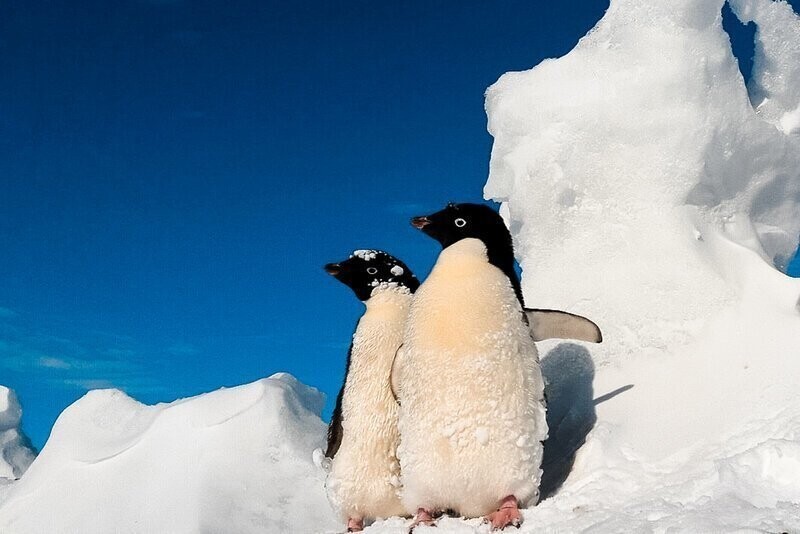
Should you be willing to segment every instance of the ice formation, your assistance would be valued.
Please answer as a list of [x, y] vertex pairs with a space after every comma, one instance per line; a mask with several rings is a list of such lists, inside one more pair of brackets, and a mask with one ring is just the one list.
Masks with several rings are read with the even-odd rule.
[[35, 454], [28, 439], [22, 431], [20, 427], [22, 410], [14, 392], [4, 386], [0, 386], [0, 501], [7, 488], [5, 487], [23, 474], [34, 459]]
[[156, 406], [144, 406], [116, 389], [91, 391], [61, 414], [44, 449], [22, 479], [14, 484], [0, 507], [0, 533], [119, 533], [152, 532], [189, 533], [212, 532], [327, 532], [337, 527], [323, 490], [324, 472], [312, 463], [312, 451], [324, 443], [325, 425], [318, 416], [324, 400], [318, 391], [303, 385], [288, 375], [280, 374], [254, 383]]
[[606, 531], [633, 529], [725, 530], [735, 528], [796, 531], [800, 526], [800, 479], [792, 476], [800, 464], [800, 398], [794, 377], [800, 376], [800, 281], [782, 274], [800, 237], [800, 137], [792, 124], [800, 103], [800, 21], [787, 4], [768, 0], [733, 1], [735, 14], [758, 25], [754, 71], [748, 94], [721, 23], [722, 0], [683, 0], [668, 3], [614, 0], [603, 19], [565, 57], [544, 62], [529, 71], [506, 74], [486, 92], [489, 128], [495, 140], [485, 195], [499, 201], [514, 234], [527, 304], [536, 307], [567, 309], [595, 319], [604, 331], [605, 343], [589, 349], [596, 372], [592, 389], [598, 394], [626, 389], [596, 406], [597, 422], [559, 494], [528, 513], [538, 528], [577, 530], [601, 524]]

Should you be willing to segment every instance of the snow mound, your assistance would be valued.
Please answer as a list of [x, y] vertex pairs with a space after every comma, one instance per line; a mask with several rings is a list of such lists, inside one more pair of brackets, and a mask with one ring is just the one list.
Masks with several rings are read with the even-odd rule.
[[[603, 328], [604, 345], [587, 348], [580, 366], [551, 365], [551, 388], [576, 387], [582, 392], [573, 403], [566, 394], [553, 407], [549, 471], [564, 471], [545, 500], [525, 517], [540, 531], [574, 531], [592, 527], [601, 531], [646, 530], [708, 531], [747, 528], [775, 531], [800, 529], [800, 400], [795, 379], [800, 373], [800, 281], [783, 275], [800, 237], [800, 134], [794, 122], [800, 113], [800, 20], [788, 4], [769, 0], [736, 0], [731, 3], [737, 16], [758, 26], [753, 80], [746, 89], [721, 21], [722, 0], [677, 0], [672, 2], [613, 0], [603, 19], [565, 57], [546, 61], [529, 71], [507, 73], [486, 92], [489, 129], [495, 139], [485, 195], [500, 202], [515, 239], [527, 304], [535, 307], [567, 309], [590, 317]], [[563, 343], [542, 343], [543, 369], [551, 357], [568, 361]]]
[[20, 428], [22, 410], [14, 391], [0, 385], [0, 499], [5, 490], [4, 486], [18, 478], [24, 473], [35, 457], [35, 453], [29, 441]]
[[48, 442], [23, 478], [13, 485], [0, 509], [0, 532], [27, 533], [99, 533], [168, 532], [172, 534], [208, 532], [323, 532], [337, 527], [324, 494], [324, 472], [312, 463], [312, 451], [323, 445], [326, 427], [319, 417], [324, 397], [316, 390], [303, 385], [287, 374], [277, 374], [267, 379], [166, 404], [145, 406], [117, 390], [93, 390], [60, 414]]

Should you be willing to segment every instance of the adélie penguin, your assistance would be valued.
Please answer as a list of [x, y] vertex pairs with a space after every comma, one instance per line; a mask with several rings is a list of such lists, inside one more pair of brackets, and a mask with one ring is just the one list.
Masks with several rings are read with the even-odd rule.
[[451, 204], [433, 215], [411, 219], [413, 225], [439, 242], [443, 248], [431, 273], [417, 291], [409, 311], [403, 343], [396, 355], [391, 378], [392, 388], [400, 404], [399, 423], [401, 438], [398, 454], [401, 470], [402, 500], [408, 512], [416, 515], [414, 524], [431, 524], [438, 511], [450, 510], [467, 517], [484, 517], [495, 529], [522, 523], [519, 507], [537, 502], [541, 472], [542, 444], [547, 435], [544, 383], [534, 340], [555, 337], [573, 337], [599, 342], [600, 330], [588, 319], [555, 310], [525, 310], [519, 279], [515, 271], [512, 238], [501, 217], [488, 206], [476, 204]]
[[419, 281], [403, 262], [384, 252], [375, 250], [357, 250], [345, 262], [326, 264], [325, 270], [353, 290], [358, 299], [364, 302], [366, 309], [356, 326], [348, 356], [345, 380], [338, 396], [329, 429], [326, 456], [331, 459], [326, 488], [328, 498], [347, 524], [348, 532], [363, 530], [365, 519], [406, 514], [398, 496], [399, 466], [396, 453], [399, 437], [397, 426], [398, 408], [389, 383], [392, 361], [401, 342], [408, 310], [414, 292], [419, 286]]

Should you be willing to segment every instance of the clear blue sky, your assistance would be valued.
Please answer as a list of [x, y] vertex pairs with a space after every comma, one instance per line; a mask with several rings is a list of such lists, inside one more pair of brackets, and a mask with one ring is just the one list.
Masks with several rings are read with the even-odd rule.
[[[544, 58], [564, 55], [604, 12], [608, 1], [389, 2], [218, 2], [166, 0], [59, 2], [8, 0], [0, 6], [0, 178], [0, 383], [17, 389], [25, 409], [25, 429], [40, 447], [59, 412], [91, 387], [118, 386], [145, 403], [170, 400], [287, 371], [328, 393], [330, 402], [340, 384], [349, 337], [362, 306], [321, 270], [324, 263], [344, 258], [352, 248], [386, 248], [424, 276], [438, 251], [406, 223], [409, 216], [438, 208], [447, 200], [479, 201], [487, 173], [491, 139], [484, 128], [483, 91], [505, 71], [528, 69]], [[739, 27], [746, 57], [748, 32]]]

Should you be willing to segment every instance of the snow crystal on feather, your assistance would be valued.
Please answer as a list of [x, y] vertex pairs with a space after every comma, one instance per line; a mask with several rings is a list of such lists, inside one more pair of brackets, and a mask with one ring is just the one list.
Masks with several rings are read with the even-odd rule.
[[116, 390], [91, 391], [61, 414], [44, 449], [22, 479], [13, 486], [0, 508], [0, 531], [16, 533], [107, 533], [160, 532], [183, 533], [216, 532], [323, 532], [337, 527], [323, 491], [324, 472], [312, 464], [312, 450], [323, 445], [326, 426], [318, 416], [324, 402], [321, 394], [282, 373], [251, 384], [217, 391], [168, 404], [144, 405]]
[[355, 250], [352, 255], [353, 256], [360, 258], [365, 261], [369, 261], [374, 260], [377, 256], [378, 252], [374, 250], [369, 250], [364, 249], [360, 250]]

